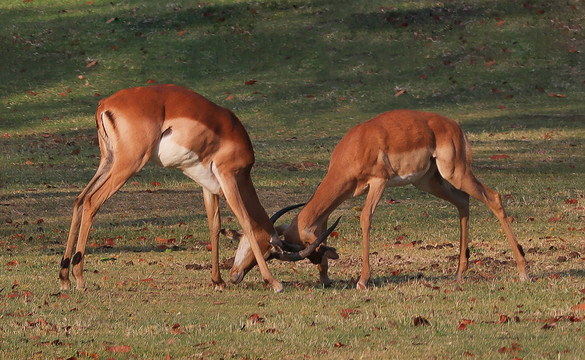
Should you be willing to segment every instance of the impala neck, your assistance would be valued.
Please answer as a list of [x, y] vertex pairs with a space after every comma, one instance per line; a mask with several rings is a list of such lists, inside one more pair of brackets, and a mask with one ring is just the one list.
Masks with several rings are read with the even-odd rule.
[[310, 243], [313, 239], [311, 235], [317, 236], [326, 229], [326, 222], [331, 213], [346, 199], [352, 195], [352, 187], [351, 182], [344, 181], [334, 174], [328, 173], [318, 187], [315, 193], [308, 203], [303, 208], [285, 232], [285, 239], [290, 242], [302, 244]]

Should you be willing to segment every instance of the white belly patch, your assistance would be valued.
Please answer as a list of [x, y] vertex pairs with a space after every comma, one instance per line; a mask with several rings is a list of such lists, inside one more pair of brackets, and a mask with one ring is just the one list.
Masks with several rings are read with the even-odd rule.
[[150, 160], [157, 164], [166, 168], [176, 168], [182, 170], [184, 174], [214, 194], [219, 194], [221, 189], [220, 184], [214, 173], [216, 172], [215, 165], [211, 163], [207, 165], [202, 164], [196, 153], [174, 142], [172, 133], [162, 137], [158, 145], [154, 150]]
[[422, 176], [426, 174], [426, 170], [424, 171], [418, 172], [410, 174], [404, 175], [397, 175], [390, 178], [387, 184], [388, 187], [394, 187], [407, 185], [412, 184], [422, 177]]

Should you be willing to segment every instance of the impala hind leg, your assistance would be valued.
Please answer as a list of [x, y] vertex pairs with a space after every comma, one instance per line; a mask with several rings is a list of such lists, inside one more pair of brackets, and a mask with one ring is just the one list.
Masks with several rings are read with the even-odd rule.
[[211, 277], [216, 290], [223, 290], [227, 284], [222, 280], [219, 267], [219, 234], [221, 230], [221, 224], [219, 208], [219, 196], [209, 191], [204, 188], [203, 191], [205, 208], [206, 208], [208, 222], [210, 234], [210, 238], [212, 247], [212, 264]]
[[100, 177], [101, 180], [94, 183], [80, 200], [83, 204], [78, 208], [81, 213], [81, 217], [75, 253], [71, 259], [72, 273], [76, 281], [76, 285], [77, 289], [85, 289], [85, 283], [83, 273], [83, 267], [86, 244], [93, 221], [94, 216], [105, 201], [109, 198], [134, 174], [143, 166], [136, 168], [130, 167], [126, 164], [118, 162], [113, 164], [109, 170]]
[[370, 182], [369, 189], [365, 203], [360, 216], [360, 223], [362, 231], [363, 240], [362, 249], [362, 268], [360, 277], [357, 283], [356, 288], [361, 290], [366, 289], [367, 283], [370, 277], [371, 273], [369, 259], [370, 237], [371, 223], [374, 211], [384, 191], [387, 180], [383, 179], [377, 179]]
[[460, 243], [459, 262], [455, 277], [456, 282], [463, 280], [463, 273], [467, 270], [468, 266], [469, 252], [468, 248], [470, 240], [469, 239], [469, 195], [466, 193], [453, 187], [450, 183], [443, 179], [436, 170], [429, 172], [426, 176], [414, 185], [418, 188], [431, 194], [447, 201], [454, 205], [458, 211], [460, 223]]
[[61, 267], [59, 276], [61, 284], [60, 287], [61, 290], [69, 290], [70, 288], [69, 270], [71, 263], [71, 257], [75, 243], [75, 241], [78, 237], [83, 213], [83, 205], [86, 195], [95, 188], [101, 186], [107, 177], [111, 163], [106, 159], [102, 159], [96, 173], [92, 179], [76, 199], [74, 205], [71, 224], [65, 251], [60, 264]]
[[497, 218], [501, 224], [505, 232], [513, 251], [513, 255], [517, 264], [520, 280], [524, 281], [529, 280], [526, 267], [527, 265], [522, 247], [518, 244], [517, 239], [511, 227], [510, 222], [505, 212], [500, 194], [486, 186], [477, 180], [473, 174], [470, 173], [463, 179], [461, 189], [473, 197], [487, 205]]

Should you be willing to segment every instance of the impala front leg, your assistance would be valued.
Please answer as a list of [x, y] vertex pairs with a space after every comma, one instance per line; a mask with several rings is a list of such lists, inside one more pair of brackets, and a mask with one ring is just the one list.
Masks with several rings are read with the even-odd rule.
[[463, 273], [467, 270], [468, 266], [469, 254], [469, 207], [467, 202], [467, 207], [461, 208], [459, 209], [460, 223], [460, 245], [459, 262], [457, 270], [455, 277], [455, 280], [459, 282], [463, 280]]
[[[284, 291], [281, 283], [275, 279], [268, 268], [265, 258], [265, 252], [269, 249], [261, 249], [259, 243], [259, 236], [270, 237], [271, 235], [267, 230], [273, 227], [265, 211], [261, 206], [248, 172], [244, 174], [235, 174], [219, 175], [221, 182], [223, 191], [227, 202], [242, 227], [244, 234], [248, 239], [259, 269], [265, 283], [269, 284], [276, 293]], [[263, 239], [262, 244], [269, 245], [270, 239]], [[265, 219], [266, 223], [261, 222]]]
[[219, 207], [219, 196], [216, 195], [204, 188], [203, 192], [204, 196], [204, 202], [206, 210], [210, 234], [210, 238], [212, 247], [212, 264], [211, 277], [216, 290], [223, 290], [227, 284], [222, 280], [219, 267], [219, 236], [221, 225]]
[[364, 207], [361, 213], [360, 220], [360, 224], [362, 229], [363, 241], [362, 249], [363, 263], [360, 277], [356, 287], [361, 290], [366, 289], [367, 283], [371, 274], [369, 260], [369, 248], [371, 224], [372, 217], [376, 207], [384, 191], [387, 180], [383, 179], [377, 179], [371, 181], [369, 185], [370, 186]]

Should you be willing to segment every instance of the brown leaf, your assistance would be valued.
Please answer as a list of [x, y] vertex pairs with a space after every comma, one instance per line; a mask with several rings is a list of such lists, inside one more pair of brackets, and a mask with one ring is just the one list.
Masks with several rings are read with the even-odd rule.
[[172, 327], [170, 331], [173, 334], [183, 334], [184, 332], [184, 331], [181, 327], [179, 323], [175, 323]]
[[571, 308], [572, 311], [585, 311], [585, 303], [581, 303], [581, 304], [576, 305], [572, 307]]
[[490, 157], [490, 159], [495, 160], [507, 159], [512, 158], [509, 155], [505, 154], [495, 154]]
[[119, 345], [114, 346], [106, 345], [105, 344], [105, 349], [107, 352], [120, 353], [127, 353], [131, 351], [131, 346]]
[[12, 260], [14, 261], [11, 261], [5, 264], [7, 266], [18, 266], [19, 264], [17, 260]]
[[547, 323], [541, 328], [547, 330], [551, 329], [554, 329], [557, 325], [557, 323], [555, 322], [549, 322], [551, 323]]
[[406, 90], [405, 89], [401, 89], [395, 93], [394, 96], [397, 97], [398, 97], [404, 94], [405, 92], [406, 94]]
[[248, 321], [249, 321], [254, 324], [259, 323], [260, 323], [264, 322], [264, 318], [261, 317], [258, 313], [254, 313], [248, 317]]
[[174, 244], [176, 240], [176, 239], [173, 238], [167, 239], [156, 236], [155, 235], [155, 240], [160, 244]]
[[256, 83], [256, 80], [251, 80], [253, 79], [246, 81], [245, 80], [245, 85], [252, 85]]
[[360, 313], [360, 311], [356, 309], [352, 309], [346, 308], [348, 309], [342, 309], [341, 314], [342, 317], [345, 318], [349, 318], [349, 315], [354, 314]]
[[418, 316], [413, 319], [414, 326], [430, 326], [430, 322], [426, 319], [422, 317]]
[[96, 60], [92, 61], [86, 65], [86, 68], [90, 68], [97, 64], [98, 62], [99, 61]]

